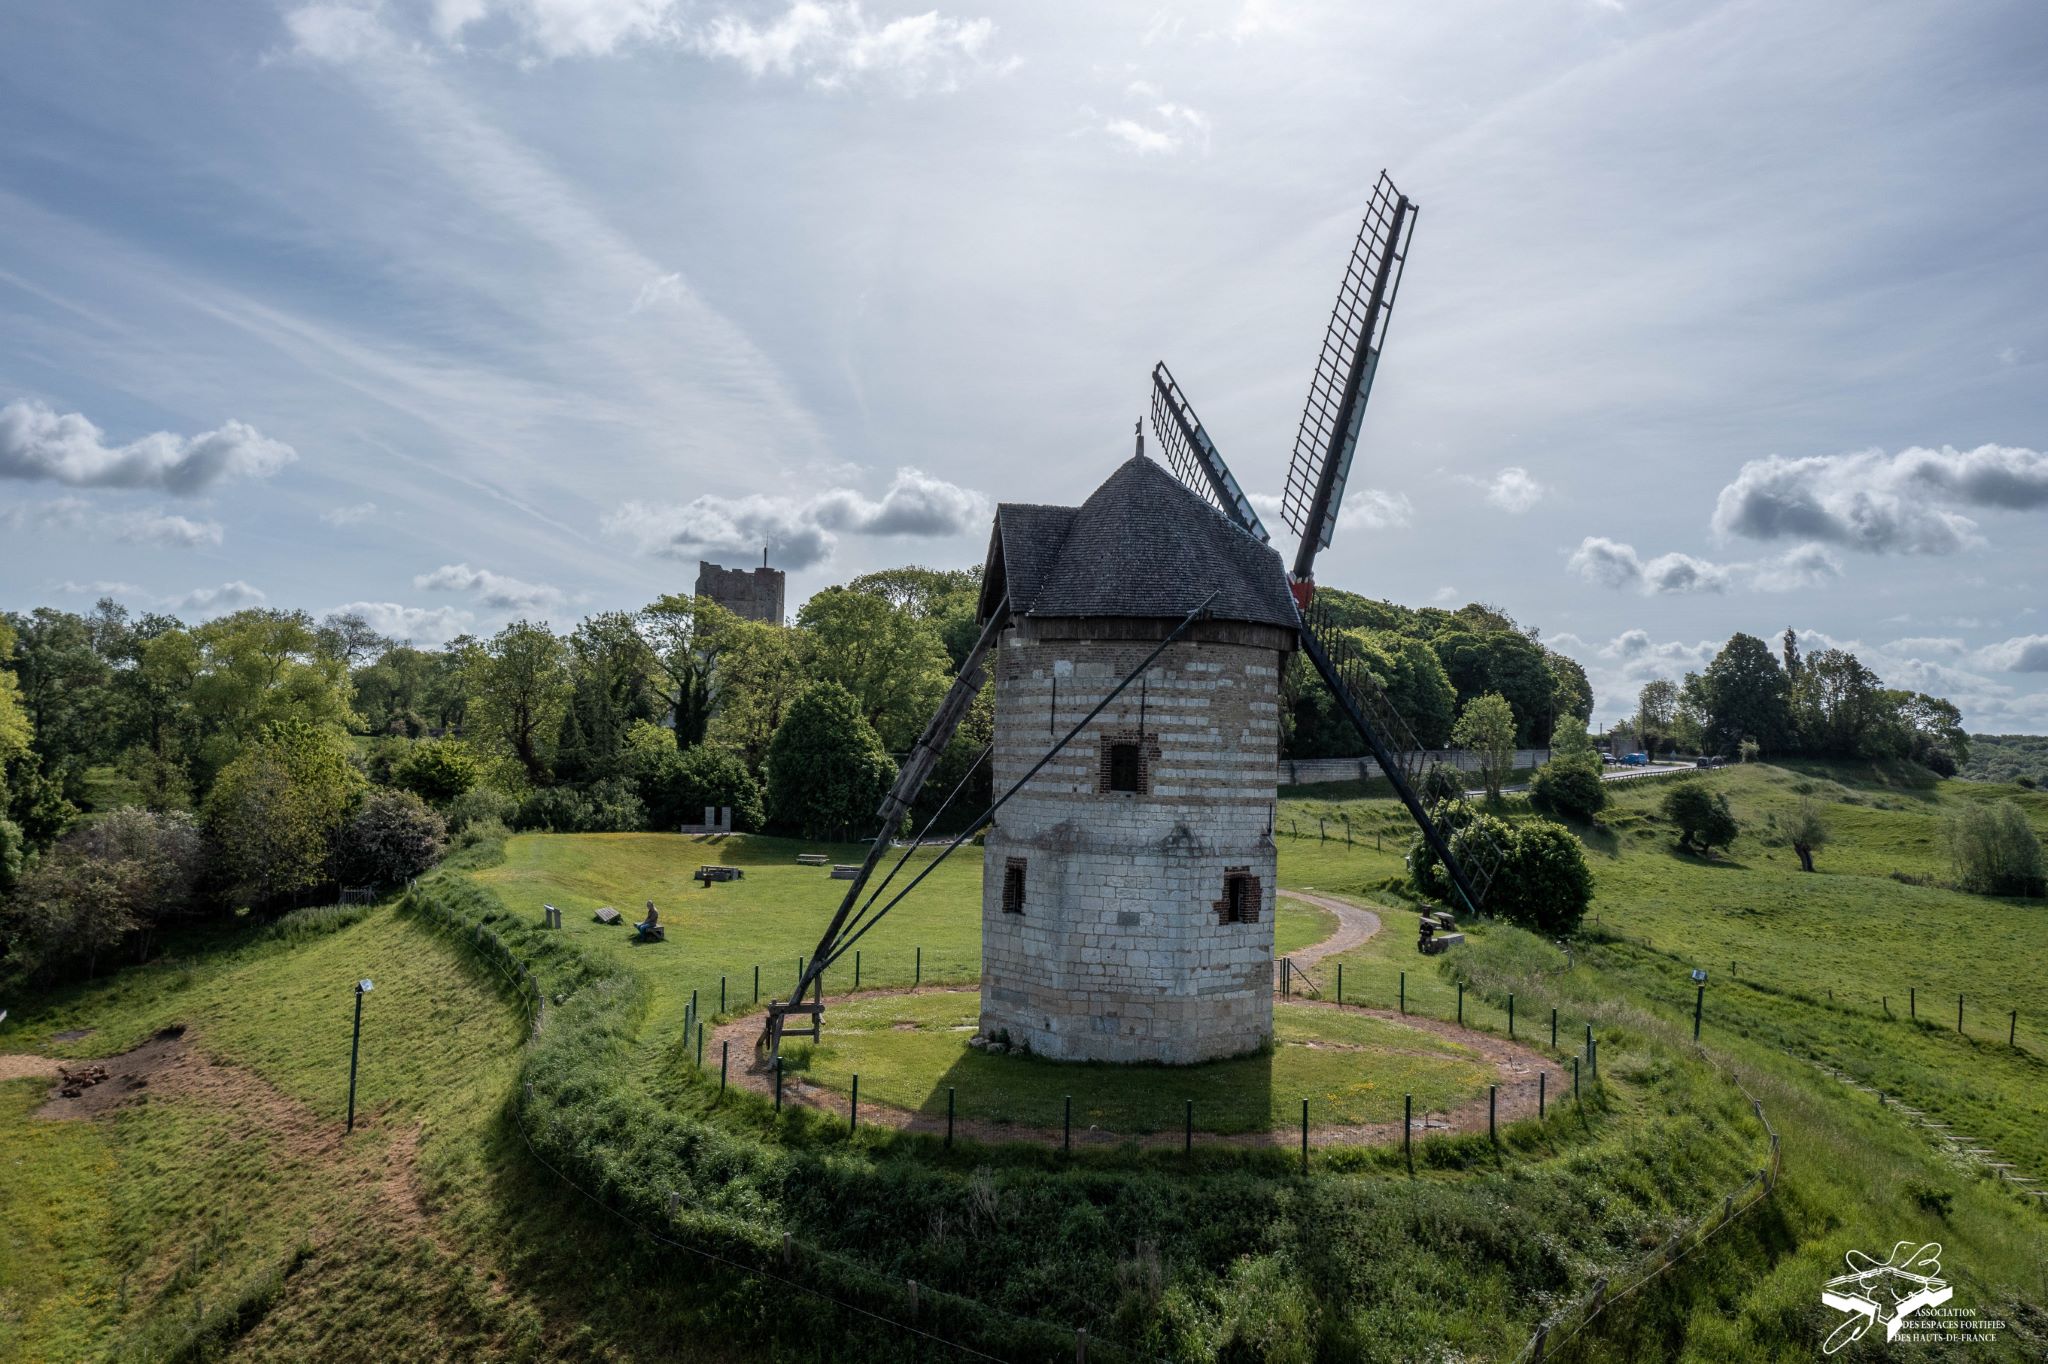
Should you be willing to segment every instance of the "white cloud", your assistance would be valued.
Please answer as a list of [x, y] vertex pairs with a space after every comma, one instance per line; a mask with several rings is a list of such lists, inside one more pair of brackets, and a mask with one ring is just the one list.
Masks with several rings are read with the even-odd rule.
[[414, 588], [426, 591], [462, 592], [472, 594], [484, 606], [500, 610], [521, 611], [543, 609], [561, 605], [566, 598], [560, 590], [548, 585], [531, 583], [490, 570], [474, 568], [466, 563], [444, 565], [414, 578]]
[[899, 469], [879, 502], [847, 487], [832, 488], [808, 498], [760, 495], [730, 498], [707, 494], [681, 505], [659, 505], [630, 500], [605, 519], [605, 530], [638, 541], [642, 552], [675, 559], [751, 557], [765, 547], [778, 567], [804, 569], [829, 559], [839, 533], [873, 536], [940, 537], [966, 533], [989, 515], [988, 501], [979, 493], [906, 467]]
[[231, 420], [214, 430], [190, 438], [159, 431], [121, 446], [108, 446], [102, 430], [79, 413], [60, 414], [41, 402], [15, 401], [0, 408], [0, 478], [53, 481], [73, 486], [158, 489], [180, 495], [194, 494], [226, 479], [267, 476], [297, 457], [291, 446], [268, 438], [249, 425]]
[[1532, 509], [1547, 493], [1547, 488], [1520, 466], [1507, 466], [1488, 480], [1469, 476], [1460, 476], [1460, 481], [1483, 489], [1488, 503], [1509, 514], [1522, 514]]
[[94, 597], [111, 596], [118, 597], [142, 594], [144, 590], [138, 585], [121, 581], [104, 581], [82, 582], [67, 580], [54, 585], [53, 591], [69, 595], [81, 595]]
[[360, 614], [377, 633], [422, 647], [437, 647], [470, 630], [475, 619], [472, 612], [453, 607], [422, 608], [391, 602], [355, 601], [334, 608], [335, 613]]
[[1952, 637], [1902, 637], [1882, 646], [1888, 653], [1958, 657], [1966, 651], [1964, 640]]
[[220, 545], [225, 531], [219, 522], [195, 519], [158, 509], [105, 511], [80, 498], [68, 497], [35, 504], [20, 504], [0, 511], [0, 524], [12, 529], [63, 532], [125, 543], [185, 548]]
[[1453, 586], [1446, 585], [1436, 589], [1431, 598], [1432, 602], [1441, 605], [1447, 605], [1457, 600], [1459, 594], [1458, 589]]
[[1775, 456], [1748, 462], [1719, 494], [1712, 521], [1715, 532], [1757, 539], [1798, 538], [1839, 544], [1868, 553], [1948, 554], [1983, 543], [1975, 521], [1957, 509], [2029, 510], [2048, 507], [2048, 455], [2027, 448], [1986, 445], [1971, 450], [1908, 448], [1890, 456], [1879, 450], [1792, 459]]
[[320, 519], [327, 524], [339, 527], [356, 525], [374, 519], [378, 513], [378, 506], [373, 500], [336, 507], [320, 513]]
[[968, 76], [1005, 73], [1016, 65], [1015, 58], [997, 58], [989, 51], [996, 27], [988, 18], [956, 19], [932, 11], [877, 23], [856, 3], [827, 0], [796, 0], [777, 18], [760, 24], [736, 15], [723, 15], [686, 39], [702, 55], [733, 62], [756, 78], [771, 75], [804, 77], [815, 88], [835, 90], [870, 84], [887, 86], [907, 95], [957, 89]]
[[1346, 491], [1339, 522], [1340, 526], [1374, 530], [1404, 527], [1411, 523], [1414, 511], [1411, 501], [1405, 494], [1373, 488], [1359, 488]]
[[1975, 660], [1979, 666], [1999, 671], [2027, 673], [2048, 673], [2048, 635], [2017, 636], [1986, 647], [1978, 652]]
[[208, 617], [263, 604], [268, 595], [244, 581], [232, 580], [217, 587], [196, 589], [172, 600], [171, 604], [175, 609], [197, 612]]
[[1806, 544], [1778, 557], [1750, 562], [1720, 564], [1676, 551], [1644, 561], [1633, 546], [1604, 537], [1588, 535], [1567, 561], [1567, 568], [1591, 583], [1616, 589], [1635, 589], [1646, 595], [1668, 595], [1701, 592], [1721, 592], [1738, 585], [1765, 592], [1784, 592], [1818, 587], [1841, 575], [1841, 565], [1824, 547]]
[[1113, 141], [1144, 155], [1170, 155], [1186, 150], [1206, 155], [1210, 148], [1211, 120], [1204, 112], [1187, 105], [1161, 99], [1157, 87], [1139, 80], [1127, 87], [1127, 94], [1147, 101], [1145, 109], [1101, 116], [1084, 107], [1084, 116], [1100, 119], [1101, 132]]

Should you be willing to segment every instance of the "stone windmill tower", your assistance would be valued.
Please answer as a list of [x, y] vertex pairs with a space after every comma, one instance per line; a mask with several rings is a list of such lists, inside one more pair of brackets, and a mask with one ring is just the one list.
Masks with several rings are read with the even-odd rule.
[[1250, 1052], [1271, 1038], [1275, 849], [1272, 830], [1280, 724], [1279, 670], [1295, 646], [1299, 621], [1279, 555], [1140, 453], [1124, 464], [1078, 508], [1007, 503], [999, 507], [983, 580], [983, 618], [1008, 610], [991, 654], [995, 710], [994, 780], [999, 791], [1023, 779], [1049, 745], [1123, 681], [1193, 609], [1209, 605], [1073, 742], [1031, 776], [985, 831], [981, 1031], [1054, 1059], [1185, 1063]]
[[872, 887], [869, 881], [992, 669], [995, 679], [994, 802], [971, 823], [986, 830], [981, 1028], [1051, 1058], [1185, 1063], [1250, 1051], [1271, 1035], [1275, 797], [1282, 665], [1298, 647], [1353, 725], [1442, 864], [1464, 909], [1476, 911], [1501, 856], [1478, 825], [1463, 832], [1457, 852], [1415, 793], [1419, 748], [1346, 634], [1315, 598], [1314, 560], [1330, 544], [1415, 224], [1416, 206], [1382, 173], [1350, 256], [1315, 367], [1284, 486], [1283, 517], [1300, 538], [1290, 567], [1268, 546], [1269, 534], [1163, 363], [1153, 371], [1152, 425], [1174, 474], [1137, 454], [1078, 507], [1002, 504], [985, 566], [980, 635], [879, 810], [880, 831], [787, 1000], [771, 1000], [759, 1050], [767, 1056], [793, 1031], [818, 1036], [823, 974], [969, 836], [963, 833], [884, 901], [912, 848]]

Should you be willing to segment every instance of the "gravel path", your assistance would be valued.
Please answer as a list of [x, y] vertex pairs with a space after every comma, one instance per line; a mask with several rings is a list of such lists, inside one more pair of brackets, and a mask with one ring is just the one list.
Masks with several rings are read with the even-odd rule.
[[1381, 929], [1381, 920], [1376, 913], [1332, 897], [1283, 889], [1279, 894], [1333, 913], [1339, 918], [1338, 932], [1318, 943], [1290, 954], [1297, 968], [1311, 966], [1330, 956], [1349, 950], [1365, 942]]

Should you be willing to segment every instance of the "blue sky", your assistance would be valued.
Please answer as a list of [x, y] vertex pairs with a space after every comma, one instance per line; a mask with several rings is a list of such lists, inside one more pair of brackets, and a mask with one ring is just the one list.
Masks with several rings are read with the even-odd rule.
[[1276, 495], [1332, 291], [1374, 177], [1386, 165], [1423, 211], [1327, 582], [1413, 604], [1495, 602], [1586, 663], [1610, 719], [1644, 680], [1701, 665], [1732, 630], [1849, 643], [1891, 683], [1953, 695], [1976, 730], [2048, 731], [2048, 156], [2048, 13], [2033, 3], [1595, 3], [1053, 5], [621, 0], [213, 0], [208, 4], [11, 6], [0, 78], [0, 598], [85, 608], [100, 591], [195, 618], [251, 603], [360, 610], [422, 643], [529, 614], [560, 623], [691, 586], [698, 558], [751, 563], [771, 540], [795, 599], [874, 566], [977, 561], [995, 500], [1078, 501], [1126, 454], [1152, 362], [1167, 359], [1248, 491]]

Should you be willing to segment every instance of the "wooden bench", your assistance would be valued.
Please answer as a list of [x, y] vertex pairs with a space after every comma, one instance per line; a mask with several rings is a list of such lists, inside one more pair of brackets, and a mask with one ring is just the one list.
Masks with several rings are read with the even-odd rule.
[[806, 853], [797, 855], [796, 861], [799, 865], [812, 866], [826, 866], [829, 862], [829, 855], [821, 853]]
[[707, 886], [716, 882], [736, 881], [744, 877], [743, 869], [737, 867], [712, 864], [699, 865], [693, 878]]
[[829, 879], [840, 879], [853, 880], [857, 878], [861, 869], [858, 864], [833, 864]]
[[1421, 946], [1421, 951], [1426, 955], [1434, 955], [1442, 953], [1452, 946], [1460, 945], [1465, 941], [1464, 934], [1457, 932], [1439, 932]]

